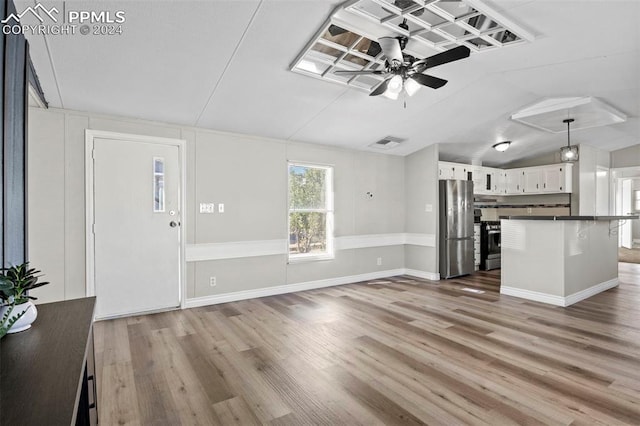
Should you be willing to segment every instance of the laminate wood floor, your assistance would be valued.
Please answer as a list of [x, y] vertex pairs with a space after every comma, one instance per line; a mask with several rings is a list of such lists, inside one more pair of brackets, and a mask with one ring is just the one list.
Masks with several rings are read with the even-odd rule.
[[169, 425], [436, 424], [446, 425], [571, 424], [640, 424], [640, 265], [620, 264], [620, 286], [564, 309], [498, 294], [499, 273], [492, 271], [458, 279], [435, 282], [405, 276], [186, 310], [95, 323], [97, 373], [100, 425]]

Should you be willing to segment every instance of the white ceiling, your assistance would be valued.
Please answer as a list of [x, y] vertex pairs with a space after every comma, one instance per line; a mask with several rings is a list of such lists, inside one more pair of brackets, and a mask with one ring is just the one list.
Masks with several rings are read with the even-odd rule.
[[[467, 59], [434, 68], [429, 73], [450, 81], [439, 90], [424, 88], [406, 102], [371, 97], [361, 91], [290, 72], [288, 68], [340, 1], [294, 0], [178, 1], [66, 1], [66, 10], [125, 10], [126, 16], [122, 35], [29, 36], [32, 58], [50, 106], [153, 120], [275, 138], [368, 150], [371, 143], [391, 134], [407, 141], [387, 153], [405, 155], [432, 144], [440, 144], [441, 157], [454, 161], [482, 160], [485, 164], [496, 165], [553, 151], [566, 143], [566, 135], [548, 133], [508, 120], [511, 113], [547, 97], [594, 96], [614, 106], [629, 117], [626, 123], [572, 132], [572, 143], [584, 143], [609, 151], [640, 143], [640, 0], [500, 0], [484, 2], [537, 35], [534, 42], [476, 54]], [[503, 153], [494, 152], [490, 146], [501, 140], [513, 140], [510, 150]], [[15, 0], [18, 10], [36, 3], [32, 0]], [[62, 2], [41, 1], [47, 6], [56, 5], [62, 10]]]

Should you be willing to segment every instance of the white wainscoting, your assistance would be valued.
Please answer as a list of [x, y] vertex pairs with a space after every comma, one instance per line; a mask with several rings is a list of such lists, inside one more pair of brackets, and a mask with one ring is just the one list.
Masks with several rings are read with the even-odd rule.
[[[221, 243], [191, 244], [186, 244], [186, 261], [190, 262], [275, 255], [287, 255], [287, 239], [271, 240], [243, 241]], [[401, 233], [390, 233], [388, 234], [373, 234], [335, 237], [335, 249], [341, 250], [409, 244], [430, 247], [435, 247], [436, 239], [434, 234]]]
[[275, 240], [241, 241], [235, 242], [200, 244], [187, 244], [186, 249], [186, 262], [227, 259], [249, 257], [266, 256], [283, 254], [287, 254], [287, 239], [277, 239]]
[[[439, 274], [432, 273], [414, 270], [409, 270], [402, 268], [341, 277], [298, 283], [261, 288], [217, 295], [212, 295], [187, 299], [185, 302], [185, 308], [190, 308], [230, 302], [289, 293], [316, 289], [340, 285], [355, 283], [363, 281], [378, 279], [401, 275], [410, 275], [428, 279], [439, 280]], [[436, 278], [427, 278], [429, 277], [438, 277]]]
[[538, 292], [517, 288], [505, 286], [500, 286], [500, 293], [502, 294], [521, 298], [559, 306], [566, 307], [602, 292], [617, 286], [619, 283], [618, 277], [605, 282], [597, 284], [584, 290], [578, 292], [565, 297]]

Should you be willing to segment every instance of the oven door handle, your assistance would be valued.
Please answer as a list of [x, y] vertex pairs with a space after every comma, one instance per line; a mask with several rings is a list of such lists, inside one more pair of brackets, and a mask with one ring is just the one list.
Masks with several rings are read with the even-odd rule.
[[502, 232], [499, 230], [491, 230], [493, 231], [488, 231], [488, 235], [496, 234], [500, 234]]

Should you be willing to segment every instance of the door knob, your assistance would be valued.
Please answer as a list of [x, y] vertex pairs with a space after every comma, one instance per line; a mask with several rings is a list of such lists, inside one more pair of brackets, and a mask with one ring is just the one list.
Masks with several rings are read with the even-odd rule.
[[173, 228], [174, 227], [178, 226], [179, 224], [175, 221], [171, 221], [169, 224], [169, 226]]

